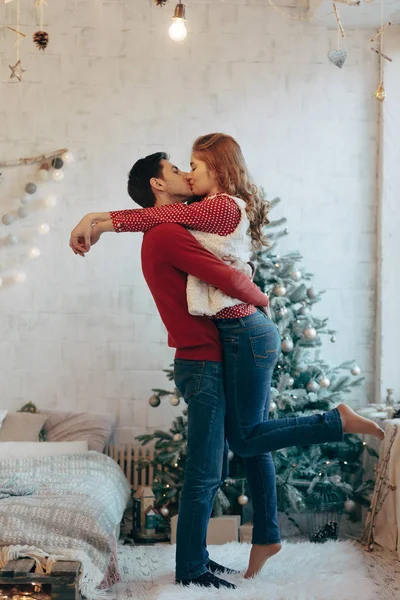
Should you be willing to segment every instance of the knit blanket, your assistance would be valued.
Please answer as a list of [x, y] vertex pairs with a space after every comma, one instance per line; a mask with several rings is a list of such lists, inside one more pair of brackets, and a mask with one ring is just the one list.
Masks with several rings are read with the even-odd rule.
[[[129, 485], [120, 468], [111, 458], [97, 452], [28, 459], [12, 459], [0, 462], [0, 483], [18, 479], [18, 485], [33, 493], [27, 495], [3, 497], [0, 501], [0, 569], [9, 561], [23, 556], [33, 558], [36, 562], [36, 572], [50, 572], [56, 560], [71, 560], [80, 561], [82, 565], [79, 586], [81, 594], [90, 600], [95, 600], [106, 597], [106, 589], [99, 589], [110, 568], [119, 571], [113, 558], [115, 554], [115, 531], [122, 518], [130, 493]], [[108, 577], [109, 585], [117, 581], [119, 577]]]

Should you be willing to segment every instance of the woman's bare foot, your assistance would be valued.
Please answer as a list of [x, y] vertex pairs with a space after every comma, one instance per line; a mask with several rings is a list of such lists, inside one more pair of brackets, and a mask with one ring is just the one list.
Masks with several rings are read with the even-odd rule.
[[253, 577], [260, 572], [266, 561], [281, 550], [281, 543], [276, 543], [274, 544], [270, 544], [258, 545], [256, 544], [252, 545], [250, 556], [249, 565], [244, 577], [248, 579]]
[[339, 404], [337, 407], [342, 417], [343, 429], [344, 433], [369, 434], [374, 436], [382, 440], [385, 436], [385, 432], [374, 422], [357, 414], [348, 406], [344, 404]]

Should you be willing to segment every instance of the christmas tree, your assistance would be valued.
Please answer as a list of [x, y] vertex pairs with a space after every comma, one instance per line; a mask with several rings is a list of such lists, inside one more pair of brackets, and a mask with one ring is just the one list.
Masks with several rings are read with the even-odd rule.
[[[313, 314], [314, 305], [321, 299], [322, 290], [318, 291], [312, 284], [312, 274], [301, 268], [302, 257], [297, 251], [282, 256], [275, 252], [280, 237], [288, 235], [285, 218], [269, 223], [265, 231], [272, 245], [251, 257], [257, 268], [254, 281], [269, 297], [272, 317], [280, 332], [282, 341], [282, 351], [273, 376], [270, 418], [307, 415], [329, 410], [344, 400], [344, 396], [361, 384], [360, 369], [352, 359], [334, 367], [323, 359], [321, 349], [323, 335], [327, 335], [332, 344], [336, 341], [335, 330], [328, 328], [328, 318], [319, 318]], [[288, 515], [309, 509], [311, 499], [320, 484], [329, 485], [330, 493], [341, 502], [349, 513], [353, 512], [356, 502], [369, 506], [368, 498], [373, 486], [373, 481], [363, 482], [362, 456], [365, 450], [376, 457], [376, 452], [357, 435], [346, 435], [343, 442], [312, 446], [290, 447], [273, 453], [277, 477], [278, 509]], [[159, 431], [136, 438], [143, 444], [155, 442], [154, 466], [158, 469], [153, 488], [159, 505], [170, 505], [173, 511], [177, 511], [185, 464], [187, 425], [186, 408], [183, 414], [174, 420], [169, 432]], [[214, 506], [214, 516], [226, 512], [237, 512], [238, 504], [246, 504], [246, 485], [244, 461], [230, 452], [230, 477], [218, 492]], [[169, 396], [172, 404], [177, 405], [181, 400], [178, 389], [171, 390], [155, 389], [149, 403], [155, 407], [159, 405], [162, 397]], [[173, 368], [165, 370], [169, 380], [173, 380]], [[271, 210], [281, 201], [277, 198], [271, 202]]]

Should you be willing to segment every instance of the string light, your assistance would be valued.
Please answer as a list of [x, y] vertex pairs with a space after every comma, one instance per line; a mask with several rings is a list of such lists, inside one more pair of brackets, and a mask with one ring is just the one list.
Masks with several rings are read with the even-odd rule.
[[172, 19], [172, 23], [169, 29], [169, 34], [170, 38], [174, 41], [183, 41], [187, 34], [187, 30], [185, 24], [185, 6], [180, 1], [176, 6], [174, 11], [174, 15]]

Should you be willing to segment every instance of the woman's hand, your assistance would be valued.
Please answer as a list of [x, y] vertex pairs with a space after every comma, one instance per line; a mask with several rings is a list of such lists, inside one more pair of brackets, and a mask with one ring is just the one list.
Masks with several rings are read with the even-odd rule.
[[91, 213], [84, 217], [72, 231], [70, 237], [70, 242], [69, 244], [74, 253], [83, 256], [90, 250], [91, 243], [92, 227], [95, 222]]

